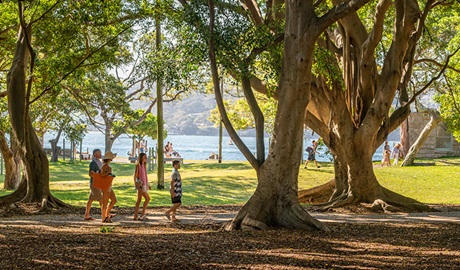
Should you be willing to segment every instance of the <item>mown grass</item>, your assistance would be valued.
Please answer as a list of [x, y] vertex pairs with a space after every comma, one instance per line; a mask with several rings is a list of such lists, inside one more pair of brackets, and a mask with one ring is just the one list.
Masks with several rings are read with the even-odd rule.
[[[257, 181], [255, 172], [247, 162], [227, 162], [219, 164], [214, 161], [188, 161], [180, 170], [183, 179], [184, 203], [188, 205], [244, 204], [255, 191]], [[426, 203], [460, 204], [460, 158], [444, 158], [442, 159], [416, 160], [416, 166], [410, 167], [381, 167], [376, 163], [374, 171], [380, 183], [385, 187], [404, 195]], [[85, 206], [88, 195], [88, 160], [79, 162], [59, 162], [50, 164], [50, 188], [54, 195], [68, 203], [77, 206]], [[115, 162], [111, 164], [114, 172], [117, 176], [114, 181], [113, 187], [118, 199], [117, 205], [121, 207], [132, 207], [136, 199], [136, 192], [133, 186], [133, 178], [134, 164], [120, 163]], [[304, 189], [316, 186], [327, 182], [334, 178], [333, 163], [322, 163], [319, 169], [315, 168], [310, 164], [309, 170], [300, 165], [299, 184], [299, 189]], [[149, 171], [149, 178], [152, 188], [150, 192], [151, 200], [150, 206], [161, 206], [170, 205], [169, 191], [168, 190], [171, 165], [167, 163], [165, 173], [165, 190], [156, 190], [157, 179], [155, 171]], [[4, 175], [0, 175], [0, 186], [3, 186]], [[0, 196], [8, 194], [9, 191], [0, 190]]]

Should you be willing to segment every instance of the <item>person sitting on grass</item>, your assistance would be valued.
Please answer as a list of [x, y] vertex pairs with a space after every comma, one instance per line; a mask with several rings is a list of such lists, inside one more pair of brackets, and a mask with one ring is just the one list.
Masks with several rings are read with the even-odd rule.
[[165, 212], [166, 217], [172, 221], [174, 222], [177, 221], [176, 216], [176, 210], [180, 207], [182, 203], [181, 199], [182, 195], [182, 180], [179, 171], [181, 165], [179, 160], [175, 160], [172, 162], [173, 168], [171, 176], [170, 193], [172, 202], [172, 206], [169, 210]]

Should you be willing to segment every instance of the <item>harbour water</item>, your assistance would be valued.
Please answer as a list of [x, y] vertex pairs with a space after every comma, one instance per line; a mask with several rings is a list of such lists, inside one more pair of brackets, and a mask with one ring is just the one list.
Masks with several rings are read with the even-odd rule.
[[[186, 160], [206, 160], [212, 152], [218, 153], [218, 147], [219, 137], [217, 136], [172, 135], [168, 135], [164, 142], [171, 142], [174, 149]], [[96, 148], [100, 148], [104, 153], [104, 134], [97, 132], [89, 132], [82, 141], [82, 152], [90, 152]], [[246, 160], [237, 147], [233, 144], [228, 143], [232, 140], [227, 136], [224, 135], [222, 145], [222, 160]], [[112, 152], [122, 157], [127, 157], [132, 148], [132, 138], [124, 134], [115, 141], [112, 148]], [[324, 146], [317, 149], [321, 153], [316, 155], [316, 159], [321, 162], [327, 162], [331, 161], [331, 157], [325, 153], [327, 149]], [[256, 153], [256, 142], [255, 137], [242, 137], [242, 139], [247, 145], [251, 152]], [[45, 134], [44, 148], [51, 148], [49, 141], [54, 136], [51, 134]], [[382, 145], [376, 152], [373, 158], [375, 160], [382, 160]], [[147, 147], [156, 147], [156, 141], [150, 138], [146, 138], [147, 142]], [[311, 144], [311, 139], [304, 139], [304, 149]], [[268, 153], [269, 142], [269, 138], [265, 138], [266, 154]], [[65, 148], [70, 148], [70, 144], [67, 140]], [[59, 146], [63, 147], [63, 141], [62, 137]], [[307, 159], [307, 154], [304, 150], [304, 159]], [[77, 150], [80, 150], [78, 145]]]

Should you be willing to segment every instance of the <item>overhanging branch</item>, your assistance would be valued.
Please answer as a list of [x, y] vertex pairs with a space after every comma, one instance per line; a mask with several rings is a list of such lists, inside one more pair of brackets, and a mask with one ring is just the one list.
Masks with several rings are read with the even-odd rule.
[[34, 103], [36, 101], [49, 91], [54, 87], [63, 81], [81, 66], [82, 66], [85, 61], [97, 52], [101, 50], [103, 48], [108, 44], [117, 38], [132, 27], [132, 24], [124, 29], [116, 35], [107, 41], [95, 50], [86, 55], [85, 56], [75, 67], [68, 72], [60, 79], [54, 84], [45, 88], [39, 95], [30, 102], [30, 104]]
[[225, 126], [228, 133], [232, 139], [235, 144], [243, 154], [252, 166], [258, 171], [260, 167], [260, 165], [257, 160], [252, 154], [234, 129], [228, 116], [225, 109], [219, 83], [219, 76], [217, 66], [216, 57], [214, 49], [214, 40], [213, 36], [214, 32], [214, 27], [215, 13], [213, 0], [209, 0], [210, 19], [209, 26], [210, 33], [209, 44], [209, 55], [211, 71], [213, 82], [216, 101], [222, 120]]
[[430, 80], [421, 90], [417, 91], [405, 106], [408, 106], [415, 101], [417, 97], [425, 91], [431, 84], [439, 79], [442, 75], [448, 66], [450, 60], [460, 49], [460, 47], [459, 47], [450, 55], [448, 56], [444, 65], [437, 75]]

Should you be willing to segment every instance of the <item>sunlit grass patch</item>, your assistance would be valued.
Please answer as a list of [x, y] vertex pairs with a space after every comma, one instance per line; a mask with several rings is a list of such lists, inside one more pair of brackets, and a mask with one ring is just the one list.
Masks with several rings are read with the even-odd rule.
[[[257, 186], [256, 172], [251, 167], [248, 162], [237, 161], [218, 163], [214, 161], [208, 160], [204, 161], [187, 161], [180, 169], [183, 180], [183, 202], [187, 205], [202, 205], [243, 204], [250, 198]], [[386, 188], [426, 203], [460, 204], [460, 158], [444, 158], [442, 159], [416, 160], [416, 166], [408, 167], [393, 166], [389, 167], [381, 167], [376, 161], [374, 169], [378, 181]], [[75, 162], [66, 162], [50, 163], [50, 188], [53, 194], [67, 203], [80, 207], [85, 206], [89, 193], [89, 161], [79, 161]], [[133, 182], [133, 176], [135, 165], [130, 163], [119, 163], [115, 161], [111, 165], [116, 176], [112, 185], [118, 200], [117, 205], [121, 207], [133, 207], [137, 197]], [[310, 163], [308, 169], [303, 169], [303, 164], [299, 164], [299, 189], [305, 189], [317, 186], [334, 179], [334, 170], [333, 163], [320, 163], [321, 168], [316, 168]], [[152, 188], [149, 192], [151, 199], [150, 206], [166, 206], [171, 204], [169, 190], [171, 164], [165, 164], [164, 184], [166, 190], [157, 190], [157, 184], [156, 165], [153, 171], [149, 171], [148, 176]], [[0, 189], [0, 196], [13, 192]], [[3, 187], [4, 175], [0, 175], [0, 186]]]

